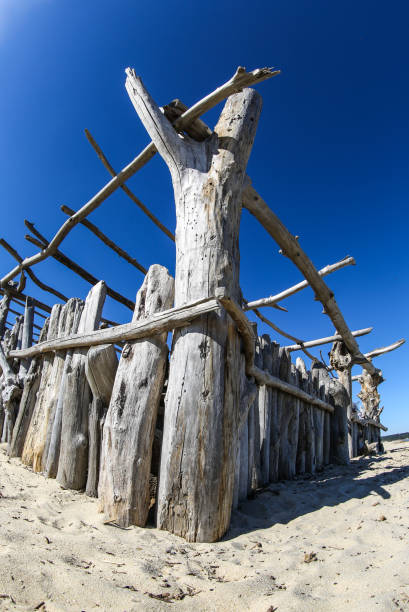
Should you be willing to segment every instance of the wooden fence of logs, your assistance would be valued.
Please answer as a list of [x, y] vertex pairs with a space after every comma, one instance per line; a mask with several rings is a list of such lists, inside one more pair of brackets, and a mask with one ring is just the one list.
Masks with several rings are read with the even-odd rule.
[[[126, 86], [130, 99], [153, 142], [117, 174], [88, 131], [88, 138], [113, 179], [77, 212], [62, 206], [68, 217], [50, 241], [30, 222], [25, 222], [31, 234], [25, 237], [42, 250], [25, 260], [2, 238], [0, 244], [18, 263], [0, 282], [0, 353], [1, 387], [0, 432], [11, 457], [20, 457], [24, 464], [67, 487], [97, 498], [106, 518], [120, 526], [145, 525], [151, 515], [158, 526], [192, 541], [216, 541], [228, 530], [232, 509], [259, 488], [273, 482], [319, 471], [330, 462], [345, 464], [357, 454], [380, 448], [380, 399], [377, 389], [383, 378], [371, 359], [400, 346], [405, 340], [363, 355], [355, 338], [370, 332], [372, 328], [351, 331], [323, 277], [355, 262], [351, 256], [318, 272], [298, 242], [252, 187], [246, 168], [261, 110], [261, 96], [249, 87], [279, 73], [266, 68], [249, 72], [240, 67], [232, 79], [188, 109], [178, 99], [160, 109], [132, 70], [127, 70]], [[175, 279], [158, 263], [146, 269], [85, 218], [119, 187], [176, 246]], [[304, 281], [278, 294], [250, 302], [244, 299], [240, 286], [238, 236], [243, 206], [255, 217], [304, 275]], [[70, 231], [80, 222], [124, 260], [145, 275], [135, 301], [119, 294], [60, 251], [58, 247]], [[334, 335], [307, 343], [279, 328], [258, 309], [268, 307], [287, 310], [278, 302], [310, 285], [336, 330]], [[173, 235], [124, 184], [158, 152], [170, 170], [174, 190], [177, 224]], [[85, 301], [71, 298], [41, 281], [30, 268], [51, 256], [93, 285]], [[133, 310], [132, 322], [120, 325], [101, 317], [106, 296]], [[256, 325], [246, 317], [251, 310], [262, 322], [296, 344], [281, 347], [267, 335], [258, 336]], [[351, 367], [361, 365], [363, 415], [353, 411]], [[23, 293], [27, 275], [33, 283], [62, 301], [51, 307]], [[227, 100], [214, 131], [201, 121], [199, 116], [223, 100]], [[333, 342], [329, 367], [310, 353], [309, 348]], [[301, 357], [291, 362], [293, 351], [303, 351], [313, 362], [309, 371]], [[18, 313], [14, 326], [7, 328], [8, 313]], [[11, 310], [24, 305], [24, 314]]]

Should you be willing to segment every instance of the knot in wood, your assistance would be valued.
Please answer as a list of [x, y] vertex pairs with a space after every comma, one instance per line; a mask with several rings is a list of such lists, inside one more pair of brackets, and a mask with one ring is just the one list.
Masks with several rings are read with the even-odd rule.
[[122, 356], [123, 358], [127, 358], [131, 355], [132, 351], [132, 345], [129, 343], [127, 343], [123, 348], [122, 352]]

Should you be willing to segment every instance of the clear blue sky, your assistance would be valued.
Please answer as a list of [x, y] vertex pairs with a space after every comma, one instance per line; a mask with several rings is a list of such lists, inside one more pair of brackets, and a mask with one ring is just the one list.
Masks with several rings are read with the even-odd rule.
[[[179, 96], [188, 106], [229, 78], [239, 64], [247, 67], [278, 66], [283, 74], [257, 87], [264, 98], [264, 106], [248, 171], [257, 190], [284, 221], [319, 268], [351, 254], [358, 263], [326, 278], [352, 330], [373, 325], [374, 331], [359, 342], [364, 352], [408, 336], [408, 259], [406, 245], [408, 226], [409, 80], [408, 1], [345, 0], [341, 3], [325, 0], [219, 1], [169, 3], [126, 0], [0, 0], [1, 143], [0, 148], [1, 234], [26, 257], [36, 250], [24, 240], [24, 217], [36, 222], [40, 230], [50, 238], [65, 219], [58, 206], [63, 202], [76, 210], [107, 182], [108, 175], [84, 136], [84, 127], [89, 129], [117, 169], [122, 168], [149, 142], [124, 89], [124, 69], [129, 65], [138, 72], [159, 105]], [[147, 267], [158, 262], [174, 270], [174, 245], [119, 191], [90, 216], [92, 220]], [[301, 280], [299, 271], [278, 252], [278, 247], [245, 211], [241, 231], [241, 284], [247, 300], [267, 296]], [[82, 227], [76, 227], [61, 249], [122, 293], [133, 299], [143, 276], [119, 258]], [[392, 432], [409, 430], [408, 345], [376, 360], [387, 381], [379, 388], [385, 408], [383, 419]], [[308, 289], [287, 301], [288, 313], [264, 309], [277, 324], [305, 340], [331, 334], [334, 329]], [[176, 223], [169, 172], [158, 156], [129, 182], [130, 188], [172, 229]], [[34, 267], [38, 276], [71, 296], [85, 297], [90, 286], [51, 259]], [[129, 321], [131, 312], [108, 299], [104, 314], [121, 322]], [[27, 292], [51, 304], [56, 300], [28, 283]], [[1, 276], [15, 264], [8, 254], [0, 252]], [[220, 108], [204, 117], [213, 126]]]

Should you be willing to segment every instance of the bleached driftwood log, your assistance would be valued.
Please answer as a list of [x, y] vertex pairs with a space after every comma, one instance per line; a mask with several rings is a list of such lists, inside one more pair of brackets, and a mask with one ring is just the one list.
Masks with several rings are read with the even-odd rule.
[[[265, 385], [259, 386], [258, 402], [259, 412], [260, 448], [259, 446], [260, 459], [261, 485], [266, 485], [270, 480], [270, 447], [271, 429], [272, 407], [272, 396], [273, 390]], [[260, 344], [262, 356], [262, 369], [271, 373], [272, 369], [272, 355], [271, 340], [267, 333], [260, 338]]]
[[[85, 375], [85, 368], [87, 349], [78, 349], [74, 351], [64, 387], [64, 396], [62, 410], [61, 444], [57, 476], [57, 480], [64, 488], [81, 489], [86, 485], [88, 461], [88, 425], [89, 405], [91, 401], [91, 391]], [[78, 329], [78, 333], [85, 333], [96, 329], [99, 324], [106, 295], [106, 284], [101, 281], [93, 287], [87, 296]]]
[[[37, 394], [37, 399], [25, 440], [22, 455], [22, 462], [29, 466], [33, 465], [35, 449], [37, 445], [38, 436], [41, 436], [45, 416], [46, 404], [42, 398], [46, 398], [46, 391], [49, 385], [49, 378], [52, 371], [55, 356], [52, 352], [44, 356], [40, 384]], [[47, 340], [52, 340], [58, 336], [59, 326], [59, 321], [61, 316], [62, 306], [60, 303], [53, 306], [50, 317], [47, 335]]]
[[[300, 344], [286, 346], [287, 350], [291, 352], [301, 350], [304, 348], [309, 348], [335, 342], [336, 341], [342, 341], [342, 337], [338, 334], [339, 335], [335, 335], [318, 339], [317, 340], [307, 341]], [[357, 337], [365, 335], [370, 333], [373, 329], [373, 327], [369, 327], [351, 332], [352, 336]]]
[[[116, 376], [111, 399], [104, 426], [99, 489], [100, 508], [108, 518], [123, 526], [133, 524], [144, 526], [146, 522], [150, 505], [149, 480], [151, 469], [152, 447], [159, 404], [163, 387], [168, 350], [165, 333], [151, 338], [125, 345]], [[137, 295], [133, 320], [140, 320], [172, 305], [174, 297], [174, 281], [165, 268], [159, 265], [152, 265], [149, 270], [144, 282]]]
[[[29, 369], [24, 381], [24, 385], [17, 418], [13, 429], [13, 433], [9, 451], [10, 457], [21, 457], [25, 441], [33, 413], [37, 398], [37, 394], [40, 384], [43, 366], [43, 357], [39, 355], [31, 360]], [[48, 332], [49, 323], [49, 319], [46, 319], [40, 335], [40, 341], [46, 340]]]
[[342, 336], [344, 342], [352, 356], [354, 363], [360, 363], [369, 373], [381, 376], [381, 372], [377, 370], [374, 366], [361, 352], [358, 345], [349, 328], [336, 302], [334, 295], [318, 272], [309, 258], [301, 247], [296, 237], [291, 234], [285, 226], [254, 189], [249, 178], [247, 176], [245, 189], [243, 191], [243, 205], [262, 225], [280, 246], [284, 255], [290, 258], [293, 263], [298, 267], [313, 290], [317, 299], [323, 304], [326, 313], [331, 319], [338, 334]]
[[102, 438], [102, 431], [111, 397], [118, 365], [118, 360], [114, 345], [102, 345], [97, 347], [92, 347], [88, 352], [86, 366], [86, 376], [93, 395], [89, 417], [89, 444], [88, 471], [86, 489], [86, 495], [93, 497], [97, 497], [98, 493], [98, 487]]
[[[234, 463], [237, 440], [237, 415], [239, 404], [239, 387], [236, 375], [239, 357], [239, 340], [234, 326], [223, 312], [220, 316], [209, 315], [174, 335], [167, 394], [158, 501], [158, 526], [193, 541], [215, 541], [221, 537], [229, 525], [233, 490]], [[261, 106], [260, 96], [250, 89], [229, 97], [212, 137], [202, 143], [180, 138], [146, 91], [140, 79], [128, 70], [127, 89], [135, 108], [171, 173], [175, 194], [177, 220], [176, 237], [176, 252], [175, 306], [214, 294], [217, 286], [226, 288], [228, 295], [239, 300], [238, 247], [238, 233], [240, 218], [242, 180], [254, 137]]]
[[[65, 394], [64, 387], [71, 364], [72, 356], [72, 351], [56, 351], [52, 370], [49, 376], [49, 383], [45, 399], [47, 406], [46, 412], [47, 416], [44, 420], [43, 440], [39, 448], [41, 455], [41, 469], [45, 471], [46, 476], [50, 478], [56, 478], [60, 447], [62, 420], [62, 407]], [[84, 301], [77, 298], [71, 298], [63, 307], [61, 314], [58, 334], [61, 338], [77, 332], [84, 307]]]
[[[314, 426], [316, 470], [322, 470], [324, 463], [324, 412], [314, 408]], [[315, 362], [311, 368], [311, 374], [314, 393], [317, 396], [322, 400], [324, 395], [322, 387], [323, 387], [320, 372], [323, 367], [319, 362]]]
[[[252, 301], [249, 302], [245, 305], [244, 310], [249, 310], [261, 307], [270, 306], [275, 306], [280, 301], [295, 294], [300, 291], [309, 286], [309, 282], [305, 280], [283, 291], [278, 294]], [[355, 261], [353, 257], [347, 256], [342, 260], [334, 264], [326, 266], [317, 272], [322, 277], [350, 265], [355, 265]]]
[[[42, 388], [38, 400], [42, 405], [41, 413], [42, 419], [33, 444], [33, 470], [37, 472], [43, 471], [46, 466], [47, 457], [50, 444], [60, 390], [66, 356], [64, 352], [57, 351], [54, 356], [53, 362], [47, 376], [46, 384]], [[71, 333], [73, 329], [77, 329], [79, 323], [79, 319], [84, 305], [82, 301], [73, 297], [61, 308], [61, 312], [58, 323], [58, 337], [62, 337]]]
[[[278, 480], [278, 467], [280, 443], [280, 437], [278, 413], [278, 392], [276, 388], [271, 387], [271, 415], [270, 438], [269, 465], [269, 481], [273, 482]], [[270, 373], [273, 377], [277, 377], [279, 373], [279, 344], [275, 342], [272, 342], [271, 347], [271, 364]]]

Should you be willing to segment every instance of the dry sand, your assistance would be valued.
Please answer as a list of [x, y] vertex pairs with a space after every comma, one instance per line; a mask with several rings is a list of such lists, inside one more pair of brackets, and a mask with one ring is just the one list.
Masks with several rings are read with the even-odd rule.
[[129, 610], [258, 611], [386, 611], [409, 610], [409, 442], [386, 443], [386, 455], [354, 460], [350, 467], [330, 467], [316, 477], [271, 485], [235, 513], [230, 531], [222, 542], [214, 544], [192, 544], [155, 528], [123, 530], [104, 524], [95, 501], [82, 494], [63, 490], [55, 481], [46, 479], [22, 466], [18, 460], [8, 460], [4, 446], [0, 450], [0, 610]]

